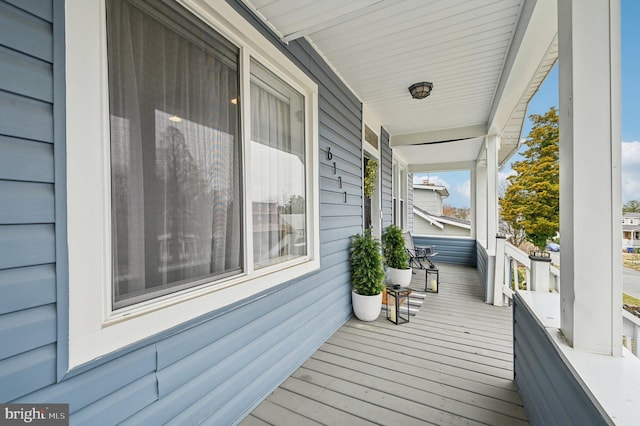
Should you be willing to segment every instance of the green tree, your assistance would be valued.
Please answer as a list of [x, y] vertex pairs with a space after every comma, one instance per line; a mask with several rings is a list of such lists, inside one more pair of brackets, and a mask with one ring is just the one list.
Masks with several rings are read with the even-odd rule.
[[306, 201], [304, 197], [299, 195], [292, 195], [285, 203], [281, 209], [283, 214], [304, 214], [306, 207]]
[[523, 160], [513, 163], [512, 168], [516, 174], [507, 178], [510, 184], [505, 193], [504, 197], [499, 201], [503, 220], [512, 228], [524, 230], [525, 238], [539, 248], [544, 249], [548, 240], [554, 236], [559, 229], [559, 137], [558, 116], [555, 108], [551, 107], [549, 111], [543, 115], [534, 114], [529, 117], [533, 124], [532, 128], [525, 142], [528, 148], [523, 154]]
[[623, 213], [640, 213], [640, 201], [636, 200], [631, 200], [629, 201], [623, 205]]

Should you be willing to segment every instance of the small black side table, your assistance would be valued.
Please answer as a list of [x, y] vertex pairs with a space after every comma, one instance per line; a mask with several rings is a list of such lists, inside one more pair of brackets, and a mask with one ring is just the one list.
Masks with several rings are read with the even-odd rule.
[[[395, 288], [396, 286], [387, 287], [386, 292], [386, 313], [387, 319], [397, 325], [409, 322], [409, 295], [412, 291], [408, 288]], [[406, 312], [406, 316], [402, 315], [402, 311]]]
[[438, 293], [440, 284], [439, 283], [439, 272], [438, 268], [432, 265], [425, 269], [425, 292]]

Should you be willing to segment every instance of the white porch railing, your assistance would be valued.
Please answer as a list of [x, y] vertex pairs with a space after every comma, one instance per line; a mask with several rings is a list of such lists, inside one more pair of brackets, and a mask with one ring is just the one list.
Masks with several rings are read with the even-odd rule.
[[531, 279], [531, 262], [527, 254], [520, 250], [516, 247], [506, 241], [504, 250], [505, 254], [505, 280], [504, 285], [509, 286], [513, 281], [513, 286], [512, 290], [518, 290], [520, 285], [518, 271], [519, 267], [522, 266], [526, 269], [525, 278], [525, 283], [530, 285]]
[[[501, 302], [505, 304], [511, 300], [513, 292], [518, 290], [521, 284], [518, 270], [524, 268], [525, 275], [523, 284], [527, 290], [532, 290], [540, 287], [533, 283], [531, 270], [532, 266], [532, 261], [527, 254], [511, 244], [505, 241], [504, 244], [504, 278], [496, 281], [502, 284], [502, 297], [506, 299]], [[551, 264], [549, 266], [549, 291], [555, 292], [559, 292], [560, 288], [560, 272], [558, 267]], [[497, 258], [496, 263], [502, 261]]]
[[[532, 260], [527, 254], [511, 244], [503, 240], [503, 250], [500, 243], [497, 243], [495, 284], [497, 289], [501, 287], [501, 293], [497, 291], [494, 300], [494, 305], [502, 305], [511, 304], [514, 292], [519, 291], [519, 285], [518, 268], [523, 266], [526, 271], [525, 277], [526, 289], [530, 291], [541, 291], [560, 292], [560, 269], [552, 264], [549, 264], [549, 274], [548, 291], [546, 285], [540, 285], [532, 280], [543, 280], [542, 276], [537, 277], [532, 271]], [[639, 344], [640, 326], [640, 318], [621, 308], [623, 324], [623, 342], [626, 348], [636, 356], [640, 358]], [[503, 271], [496, 266], [502, 261]], [[504, 258], [500, 260], [501, 250]]]

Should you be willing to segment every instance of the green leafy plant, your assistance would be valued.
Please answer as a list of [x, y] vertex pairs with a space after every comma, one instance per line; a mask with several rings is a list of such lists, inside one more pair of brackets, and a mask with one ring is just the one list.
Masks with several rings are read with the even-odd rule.
[[382, 237], [383, 257], [384, 255], [385, 262], [389, 267], [397, 269], [409, 269], [409, 258], [405, 248], [405, 244], [402, 230], [395, 225], [390, 225], [385, 231]]
[[364, 193], [367, 197], [371, 197], [375, 191], [376, 186], [376, 182], [378, 170], [378, 162], [375, 160], [368, 160], [365, 170], [364, 183], [364, 187], [363, 189]]
[[373, 238], [369, 230], [363, 234], [359, 234], [352, 237], [350, 257], [352, 284], [356, 293], [367, 296], [372, 296], [380, 294], [384, 289], [385, 272], [383, 267], [380, 242]]

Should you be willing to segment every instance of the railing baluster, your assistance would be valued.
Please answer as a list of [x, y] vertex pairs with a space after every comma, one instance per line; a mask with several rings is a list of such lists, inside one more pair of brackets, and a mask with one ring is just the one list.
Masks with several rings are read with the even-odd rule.
[[[504, 275], [503, 279], [504, 287], [508, 288], [510, 283], [511, 269], [511, 258], [507, 255], [505, 253], [504, 262]], [[510, 296], [509, 298], [503, 291], [503, 304], [504, 304], [508, 305], [510, 300]]]
[[630, 351], [632, 351], [632, 341], [631, 337], [627, 335], [623, 335], [624, 342], [624, 346]]
[[639, 345], [640, 325], [640, 318], [629, 312], [623, 309], [622, 311], [623, 327], [623, 332], [624, 346], [630, 351], [637, 357], [640, 357]]

